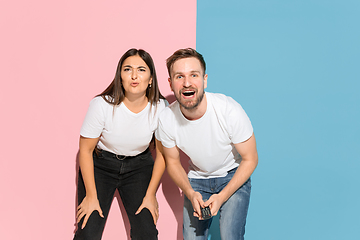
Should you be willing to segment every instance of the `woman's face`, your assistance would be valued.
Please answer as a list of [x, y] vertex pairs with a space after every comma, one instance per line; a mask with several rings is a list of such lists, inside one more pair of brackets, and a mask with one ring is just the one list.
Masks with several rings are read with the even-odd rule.
[[122, 84], [124, 88], [125, 92], [125, 96], [129, 97], [137, 96], [141, 97], [146, 93], [147, 86], [152, 83], [152, 79], [149, 67], [147, 65], [143, 59], [137, 55], [127, 57], [124, 61], [121, 68], [121, 74]]

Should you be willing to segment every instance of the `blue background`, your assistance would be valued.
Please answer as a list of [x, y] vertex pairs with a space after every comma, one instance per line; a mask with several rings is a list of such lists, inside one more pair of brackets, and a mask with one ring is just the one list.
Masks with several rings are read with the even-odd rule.
[[[203, 54], [207, 63], [208, 83], [207, 92], [220, 92], [231, 96], [243, 106], [253, 123], [257, 140], [259, 156], [259, 164], [252, 178], [253, 187], [245, 237], [249, 240], [258, 239], [295, 240], [299, 239], [356, 240], [360, 239], [360, 186], [359, 170], [360, 142], [359, 111], [360, 69], [360, 1], [323, 1], [317, 0], [289, 1], [201, 0], [197, 0], [197, 50]], [[218, 229], [213, 224], [209, 239], [216, 240], [220, 238]]]

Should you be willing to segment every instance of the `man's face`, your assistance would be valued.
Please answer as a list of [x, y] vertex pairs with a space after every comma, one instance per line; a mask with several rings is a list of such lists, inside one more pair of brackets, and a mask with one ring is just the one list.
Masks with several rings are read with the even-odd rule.
[[207, 75], [204, 73], [199, 60], [193, 57], [188, 58], [184, 58], [176, 61], [173, 65], [170, 71], [171, 75], [169, 79], [170, 86], [174, 94], [176, 99], [182, 107], [188, 110], [192, 110], [196, 108], [200, 103], [204, 96], [204, 90], [207, 86]]

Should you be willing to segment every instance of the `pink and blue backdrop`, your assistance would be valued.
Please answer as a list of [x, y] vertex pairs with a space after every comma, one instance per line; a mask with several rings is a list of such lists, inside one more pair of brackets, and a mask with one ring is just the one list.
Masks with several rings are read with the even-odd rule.
[[[167, 81], [165, 59], [179, 48], [196, 47], [204, 56], [208, 66], [208, 91], [226, 93], [241, 103], [252, 120], [257, 138], [260, 161], [252, 179], [253, 187], [246, 232], [246, 239], [298, 240], [303, 239], [354, 240], [359, 238], [360, 196], [359, 192], [360, 148], [359, 68], [360, 64], [359, 2], [354, 0], [313, 0], [297, 1], [193, 0], [171, 1], [162, 0], [104, 1], [74, 1], [17, 0], [0, 2], [0, 76], [1, 82], [0, 101], [2, 133], [0, 163], [0, 204], [1, 208], [0, 239], [8, 240], [31, 239], [57, 240], [72, 239], [75, 224], [77, 156], [79, 131], [90, 100], [107, 86], [113, 78], [119, 57], [130, 47], [147, 49], [154, 58], [162, 93], [167, 96], [171, 94]], [[182, 239], [182, 195], [166, 173], [157, 194], [160, 207], [159, 240]], [[121, 205], [115, 197], [103, 238], [104, 240], [127, 239], [129, 226]], [[219, 233], [215, 226], [210, 229], [210, 240], [220, 240]]]
[[[10, 2], [2, 1], [0, 5], [1, 43], [0, 47], [1, 57], [1, 123], [3, 131], [1, 142], [2, 153], [0, 165], [1, 207], [0, 240], [27, 239], [72, 239], [75, 221], [76, 161], [78, 146], [79, 131], [90, 100], [110, 83], [114, 76], [118, 60], [126, 50], [133, 47], [146, 49], [154, 57], [161, 91], [165, 96], [171, 94], [168, 86], [165, 59], [179, 48], [196, 46], [196, 0], [185, 0], [180, 2], [159, 0], [151, 1], [116, 1], [112, 0], [98, 1], [52, 1], [36, 0], [31, 2], [21, 0]], [[181, 199], [179, 191], [168, 177], [164, 176], [163, 182], [158, 191], [158, 200], [161, 207], [161, 218], [158, 222], [159, 239], [181, 239]], [[128, 222], [124, 220], [116, 198], [113, 203], [104, 234], [103, 239], [125, 239], [128, 234]], [[167, 191], [164, 195], [163, 186], [167, 186]]]

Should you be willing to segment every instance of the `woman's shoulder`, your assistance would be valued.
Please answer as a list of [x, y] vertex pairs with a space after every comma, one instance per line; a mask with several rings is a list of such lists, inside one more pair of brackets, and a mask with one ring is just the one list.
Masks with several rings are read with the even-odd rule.
[[100, 110], [105, 110], [112, 109], [112, 107], [113, 105], [106, 101], [103, 97], [104, 96], [96, 96], [90, 101], [89, 108], [94, 109]]

